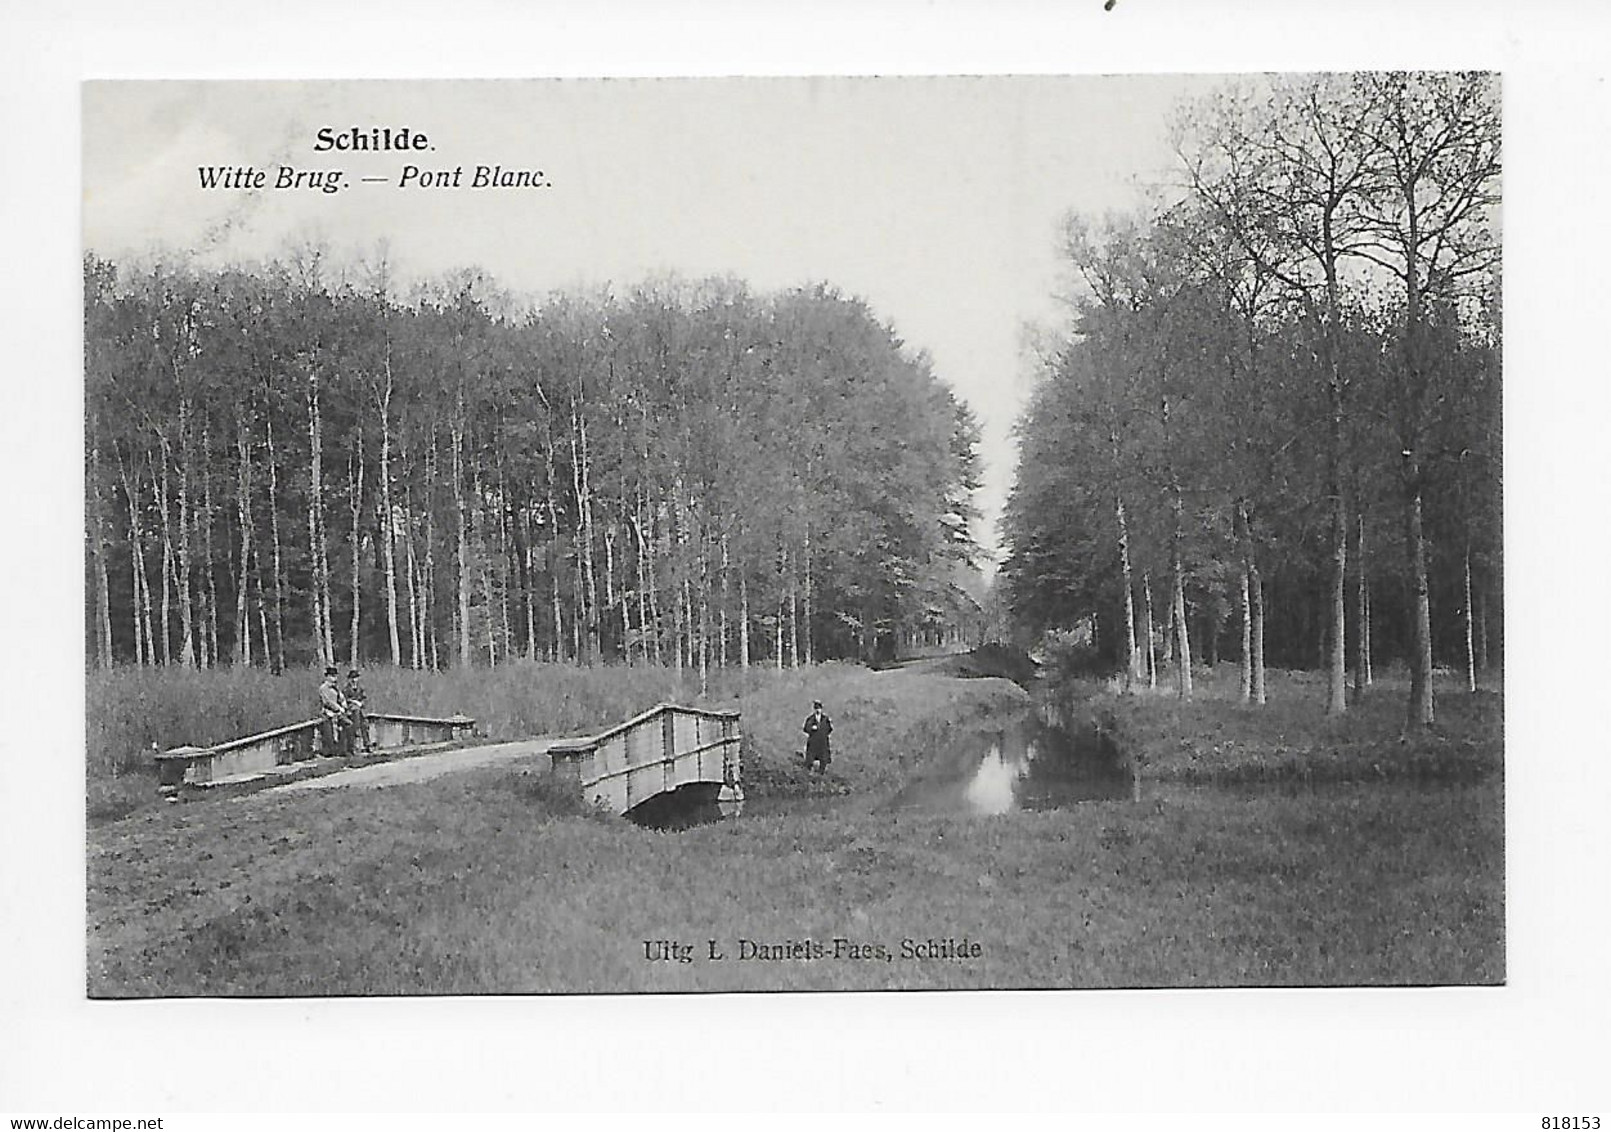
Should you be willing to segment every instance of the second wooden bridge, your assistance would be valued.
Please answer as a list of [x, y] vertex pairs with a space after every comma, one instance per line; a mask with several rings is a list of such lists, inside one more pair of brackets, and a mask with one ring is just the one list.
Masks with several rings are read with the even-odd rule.
[[594, 806], [621, 815], [648, 801], [672, 793], [735, 807], [742, 802], [740, 713], [662, 703], [620, 724], [592, 736], [554, 741], [547, 749], [555, 769], [574, 778], [585, 801]]

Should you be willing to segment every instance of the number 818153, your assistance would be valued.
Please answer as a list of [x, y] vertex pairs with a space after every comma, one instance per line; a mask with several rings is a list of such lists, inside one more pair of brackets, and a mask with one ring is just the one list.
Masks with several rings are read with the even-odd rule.
[[1541, 1128], [1547, 1132], [1597, 1132], [1601, 1127], [1601, 1118], [1597, 1116], [1543, 1116], [1541, 1120]]

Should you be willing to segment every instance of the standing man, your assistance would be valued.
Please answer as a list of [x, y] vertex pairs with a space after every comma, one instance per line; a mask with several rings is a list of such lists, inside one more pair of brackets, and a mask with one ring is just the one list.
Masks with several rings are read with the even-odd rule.
[[346, 683], [342, 691], [347, 706], [347, 721], [352, 730], [351, 734], [354, 746], [359, 747], [366, 753], [372, 750], [364, 707], [366, 696], [359, 678], [359, 672], [355, 667], [348, 671]]
[[814, 701], [812, 713], [806, 719], [803, 730], [807, 736], [806, 753], [806, 765], [808, 769], [815, 767], [819, 773], [824, 772], [831, 761], [830, 741], [829, 737], [833, 729], [831, 720], [826, 714], [820, 701]]
[[321, 750], [326, 757], [333, 757], [347, 753], [347, 704], [338, 682], [338, 669], [333, 666], [327, 666], [324, 678], [318, 689], [321, 725]]

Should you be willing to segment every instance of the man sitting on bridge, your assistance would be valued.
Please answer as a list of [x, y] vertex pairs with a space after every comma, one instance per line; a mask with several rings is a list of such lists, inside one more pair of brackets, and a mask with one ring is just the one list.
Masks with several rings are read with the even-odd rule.
[[830, 742], [829, 737], [832, 731], [832, 721], [826, 714], [820, 701], [815, 701], [811, 715], [807, 717], [803, 729], [807, 736], [806, 756], [805, 761], [808, 769], [815, 768], [819, 773], [824, 772], [831, 761]]
[[338, 669], [333, 666], [327, 666], [324, 678], [319, 687], [321, 751], [326, 757], [335, 757], [350, 752], [348, 716], [348, 705], [338, 683]]

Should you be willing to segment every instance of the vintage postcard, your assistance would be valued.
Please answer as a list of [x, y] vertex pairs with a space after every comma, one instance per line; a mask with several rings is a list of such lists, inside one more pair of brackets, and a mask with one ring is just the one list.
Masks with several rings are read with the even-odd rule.
[[94, 82], [82, 86], [88, 996], [99, 998], [1502, 984], [1505, 980], [1500, 78], [1488, 72], [1374, 72], [1187, 76]]

